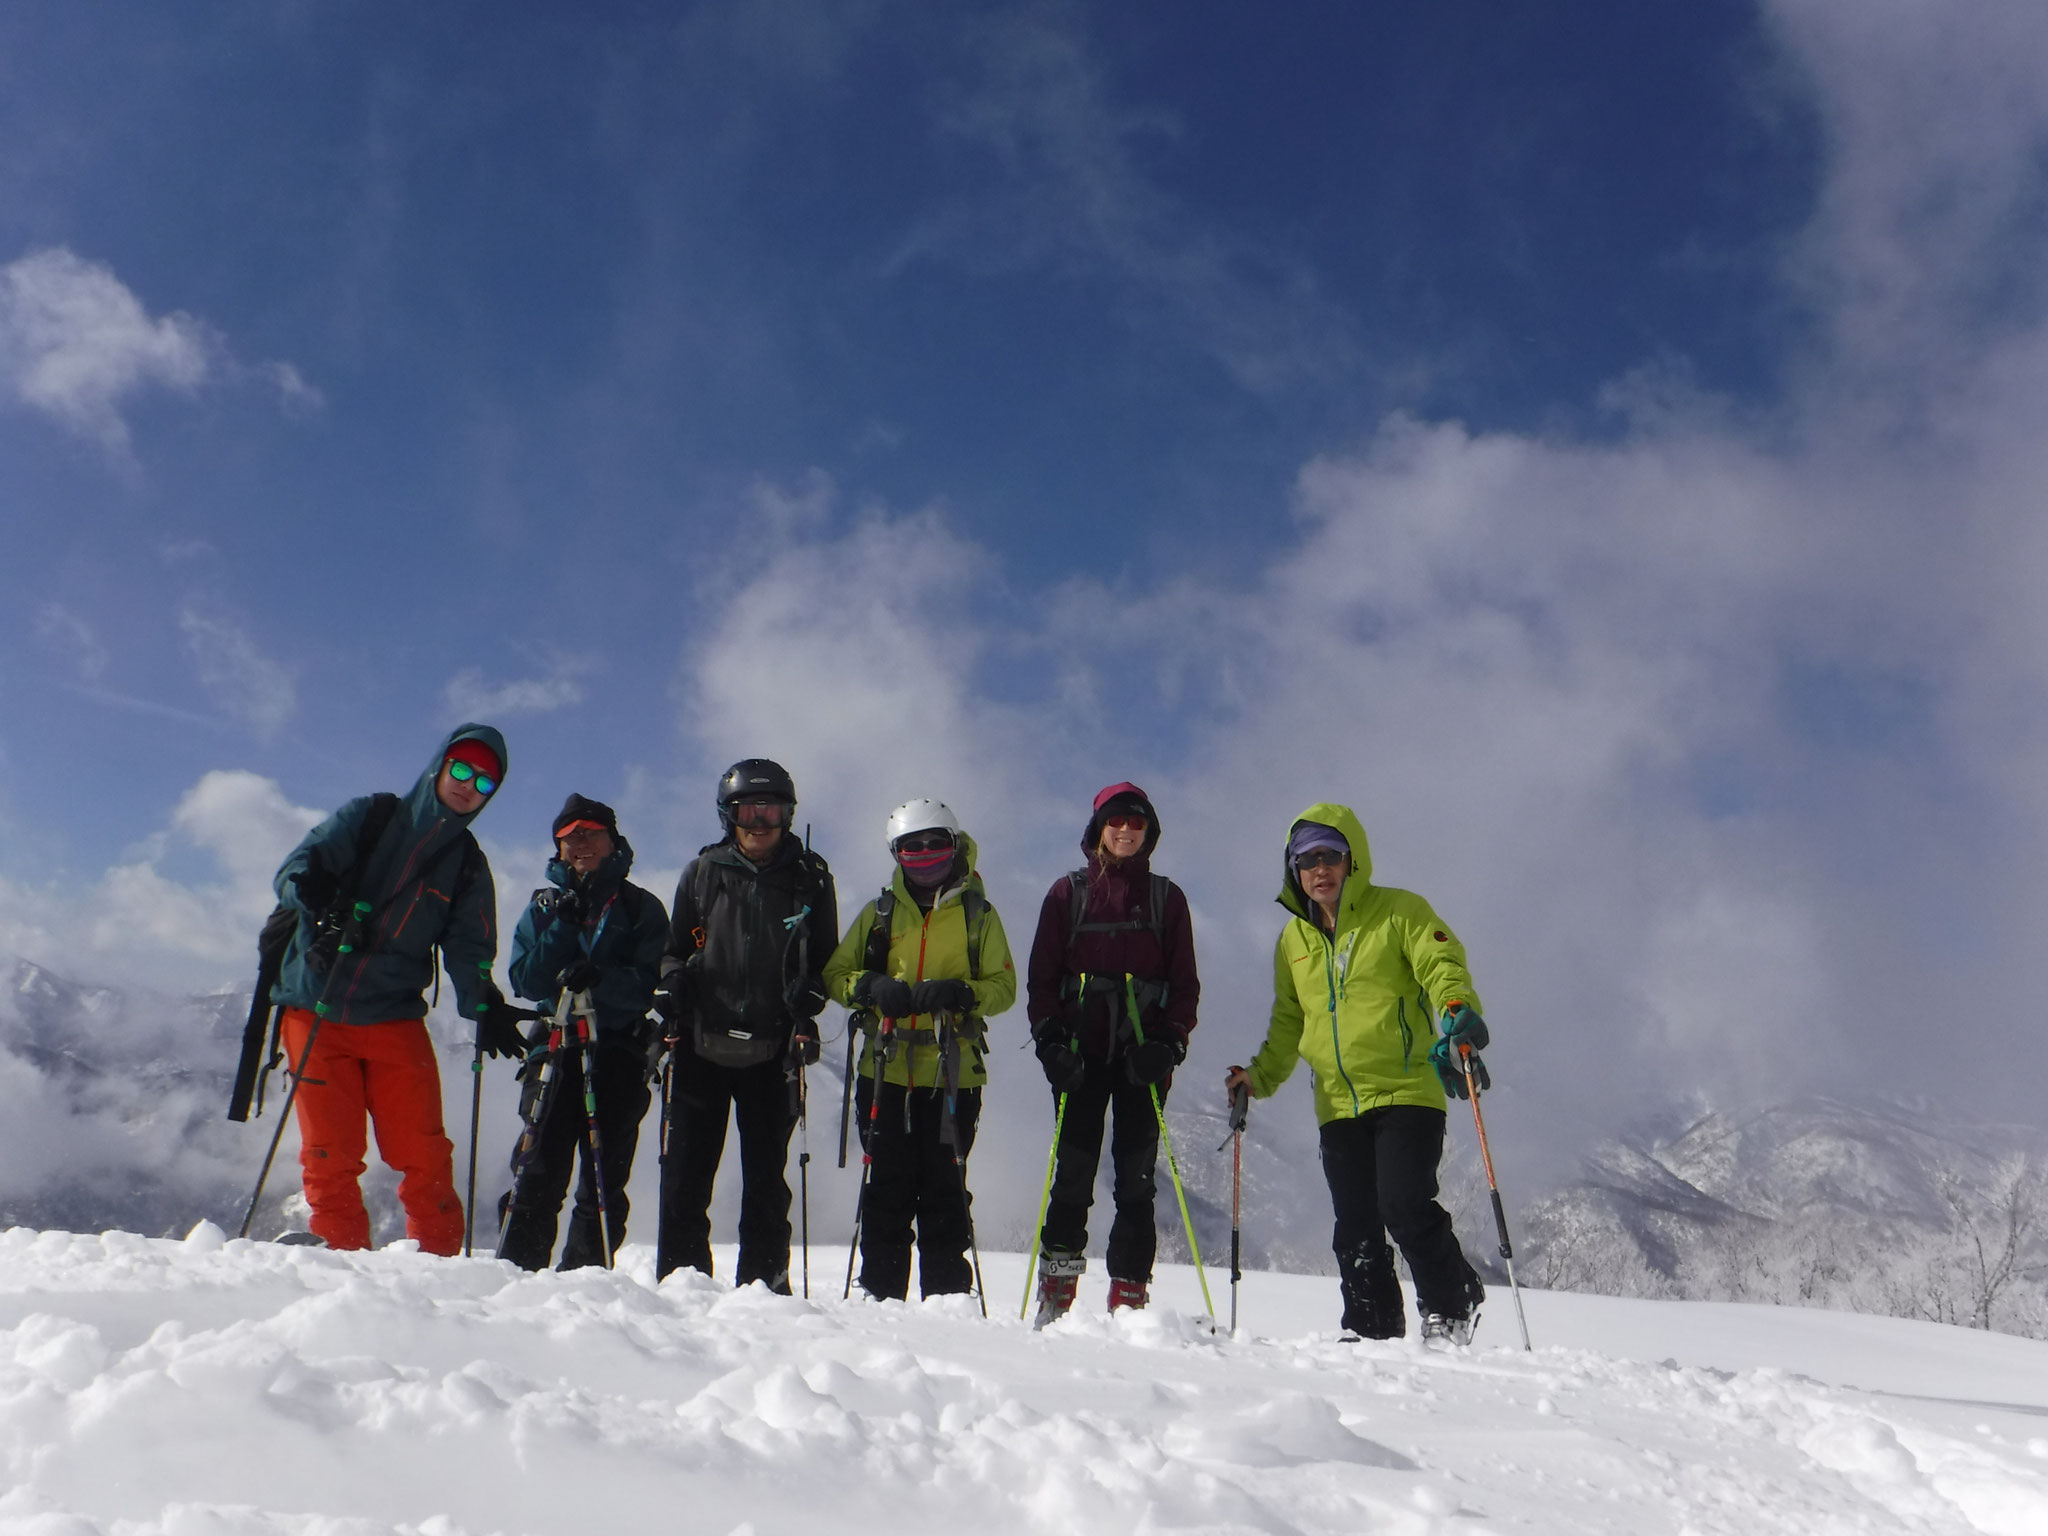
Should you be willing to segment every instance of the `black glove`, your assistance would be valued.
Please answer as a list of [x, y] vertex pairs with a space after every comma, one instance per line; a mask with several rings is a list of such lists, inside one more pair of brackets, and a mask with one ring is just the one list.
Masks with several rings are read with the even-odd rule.
[[1140, 1043], [1133, 1043], [1124, 1054], [1125, 1073], [1133, 1084], [1142, 1086], [1164, 1082], [1185, 1058], [1187, 1045], [1183, 1036], [1160, 1024]]
[[911, 1004], [909, 1010], [913, 1014], [972, 1013], [978, 1004], [970, 983], [961, 978], [921, 980], [910, 989]]
[[1077, 1091], [1083, 1086], [1086, 1076], [1086, 1063], [1068, 1036], [1056, 1036], [1049, 1033], [1038, 1040], [1035, 1051], [1048, 1082], [1056, 1093], [1065, 1094]]
[[910, 985], [897, 978], [871, 971], [864, 973], [856, 984], [854, 1000], [857, 1005], [872, 1009], [879, 1016], [893, 1019], [909, 1017], [918, 1011], [914, 1005], [913, 992]]
[[671, 969], [661, 977], [653, 1002], [654, 1009], [665, 1024], [674, 1027], [687, 1018], [695, 955], [691, 961]]
[[661, 1030], [657, 1030], [649, 1038], [645, 1050], [647, 1080], [651, 1083], [659, 1083], [665, 1073], [671, 1053], [678, 1043], [678, 1037], [667, 1034]]
[[306, 910], [317, 915], [325, 912], [335, 901], [340, 893], [340, 881], [337, 877], [317, 865], [310, 865], [291, 879], [300, 903]]
[[500, 997], [485, 1000], [480, 1007], [477, 1018], [477, 1042], [484, 1055], [500, 1058], [524, 1058], [528, 1044], [520, 1030], [517, 1012]]
[[789, 1052], [792, 1058], [805, 1066], [815, 1065], [821, 1057], [821, 1044], [815, 1020], [797, 1020], [792, 1028], [789, 1045]]
[[580, 926], [588, 914], [588, 903], [583, 893], [571, 888], [557, 888], [551, 893], [541, 893], [553, 897], [547, 903], [547, 909], [555, 922], [573, 926]]
[[573, 963], [562, 971], [560, 982], [562, 989], [572, 994], [590, 991], [597, 986], [602, 974], [599, 968], [586, 958]]

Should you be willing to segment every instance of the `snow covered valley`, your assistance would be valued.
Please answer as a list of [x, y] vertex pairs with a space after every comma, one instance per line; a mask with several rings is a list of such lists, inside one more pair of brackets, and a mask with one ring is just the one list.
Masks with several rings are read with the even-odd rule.
[[[2048, 1343], [1932, 1324], [1804, 1309], [1525, 1292], [1535, 1353], [1521, 1352], [1508, 1295], [1496, 1290], [1472, 1350], [1339, 1342], [1333, 1279], [1255, 1272], [1242, 1282], [1238, 1338], [1211, 1336], [1191, 1269], [1163, 1270], [1151, 1311], [1104, 1316], [1102, 1277], [1091, 1272], [1075, 1315], [1037, 1336], [1015, 1319], [1025, 1280], [1021, 1255], [984, 1254], [993, 1318], [965, 1298], [905, 1306], [839, 1301], [845, 1250], [813, 1249], [810, 1302], [679, 1274], [655, 1289], [648, 1248], [628, 1247], [619, 1271], [529, 1276], [492, 1260], [439, 1260], [399, 1247], [362, 1255], [231, 1240], [204, 1223], [185, 1241], [9, 1229], [0, 1240], [0, 1529], [46, 1536], [562, 1532], [1064, 1532], [1913, 1532], [2048, 1533]], [[1210, 1272], [1218, 1310], [1228, 1313], [1227, 1277]]]

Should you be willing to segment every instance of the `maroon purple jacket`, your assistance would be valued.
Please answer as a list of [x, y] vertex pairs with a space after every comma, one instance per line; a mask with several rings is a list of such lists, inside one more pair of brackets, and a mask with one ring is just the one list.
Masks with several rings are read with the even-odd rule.
[[[1168, 882], [1160, 939], [1150, 930], [1151, 900], [1148, 850], [1120, 863], [1105, 864], [1098, 853], [1090, 858], [1085, 923], [1128, 922], [1145, 925], [1119, 932], [1070, 934], [1073, 924], [1071, 874], [1055, 881], [1043, 902], [1027, 971], [1027, 1016], [1033, 1028], [1075, 1006], [1061, 997], [1064, 978], [1086, 974], [1120, 977], [1125, 974], [1167, 983], [1167, 998], [1156, 1018], [1186, 1037], [1196, 1025], [1200, 991], [1187, 900], [1179, 887]], [[1114, 1016], [1124, 1008], [1120, 996], [1088, 997], [1079, 1016], [1080, 1050], [1095, 1059], [1108, 1057], [1114, 1038]]]

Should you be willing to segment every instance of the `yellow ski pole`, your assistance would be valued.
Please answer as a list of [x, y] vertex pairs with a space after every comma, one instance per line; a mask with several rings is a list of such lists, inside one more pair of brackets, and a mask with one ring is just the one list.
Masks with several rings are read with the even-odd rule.
[[[1209, 1290], [1184, 1192], [1184, 1188], [1171, 1145], [1170, 1137], [1156, 1085], [1148, 1083], [1147, 1088], [1160, 1132], [1161, 1147], [1166, 1156], [1192, 1259], [1213, 1329], [1218, 1323]], [[1134, 977], [1126, 973], [1125, 980], [1126, 998], [1133, 1030], [1138, 1044], [1144, 1045], [1144, 1035], [1138, 1016]]]

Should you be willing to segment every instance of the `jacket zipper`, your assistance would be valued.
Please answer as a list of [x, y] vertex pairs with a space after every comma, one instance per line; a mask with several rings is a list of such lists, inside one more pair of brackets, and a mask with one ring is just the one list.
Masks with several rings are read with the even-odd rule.
[[[1334, 1059], [1338, 1072], [1352, 1098], [1354, 1119], [1362, 1112], [1355, 1085], [1350, 1078], [1342, 1060], [1341, 1045], [1338, 1026], [1337, 1007], [1345, 980], [1341, 978], [1337, 964], [1334, 939], [1317, 933], [1325, 946], [1326, 985], [1328, 990], [1328, 1006]], [[1348, 968], [1349, 948], [1347, 948], [1344, 965]], [[1354, 928], [1351, 935], [1354, 945], [1357, 932]]]

